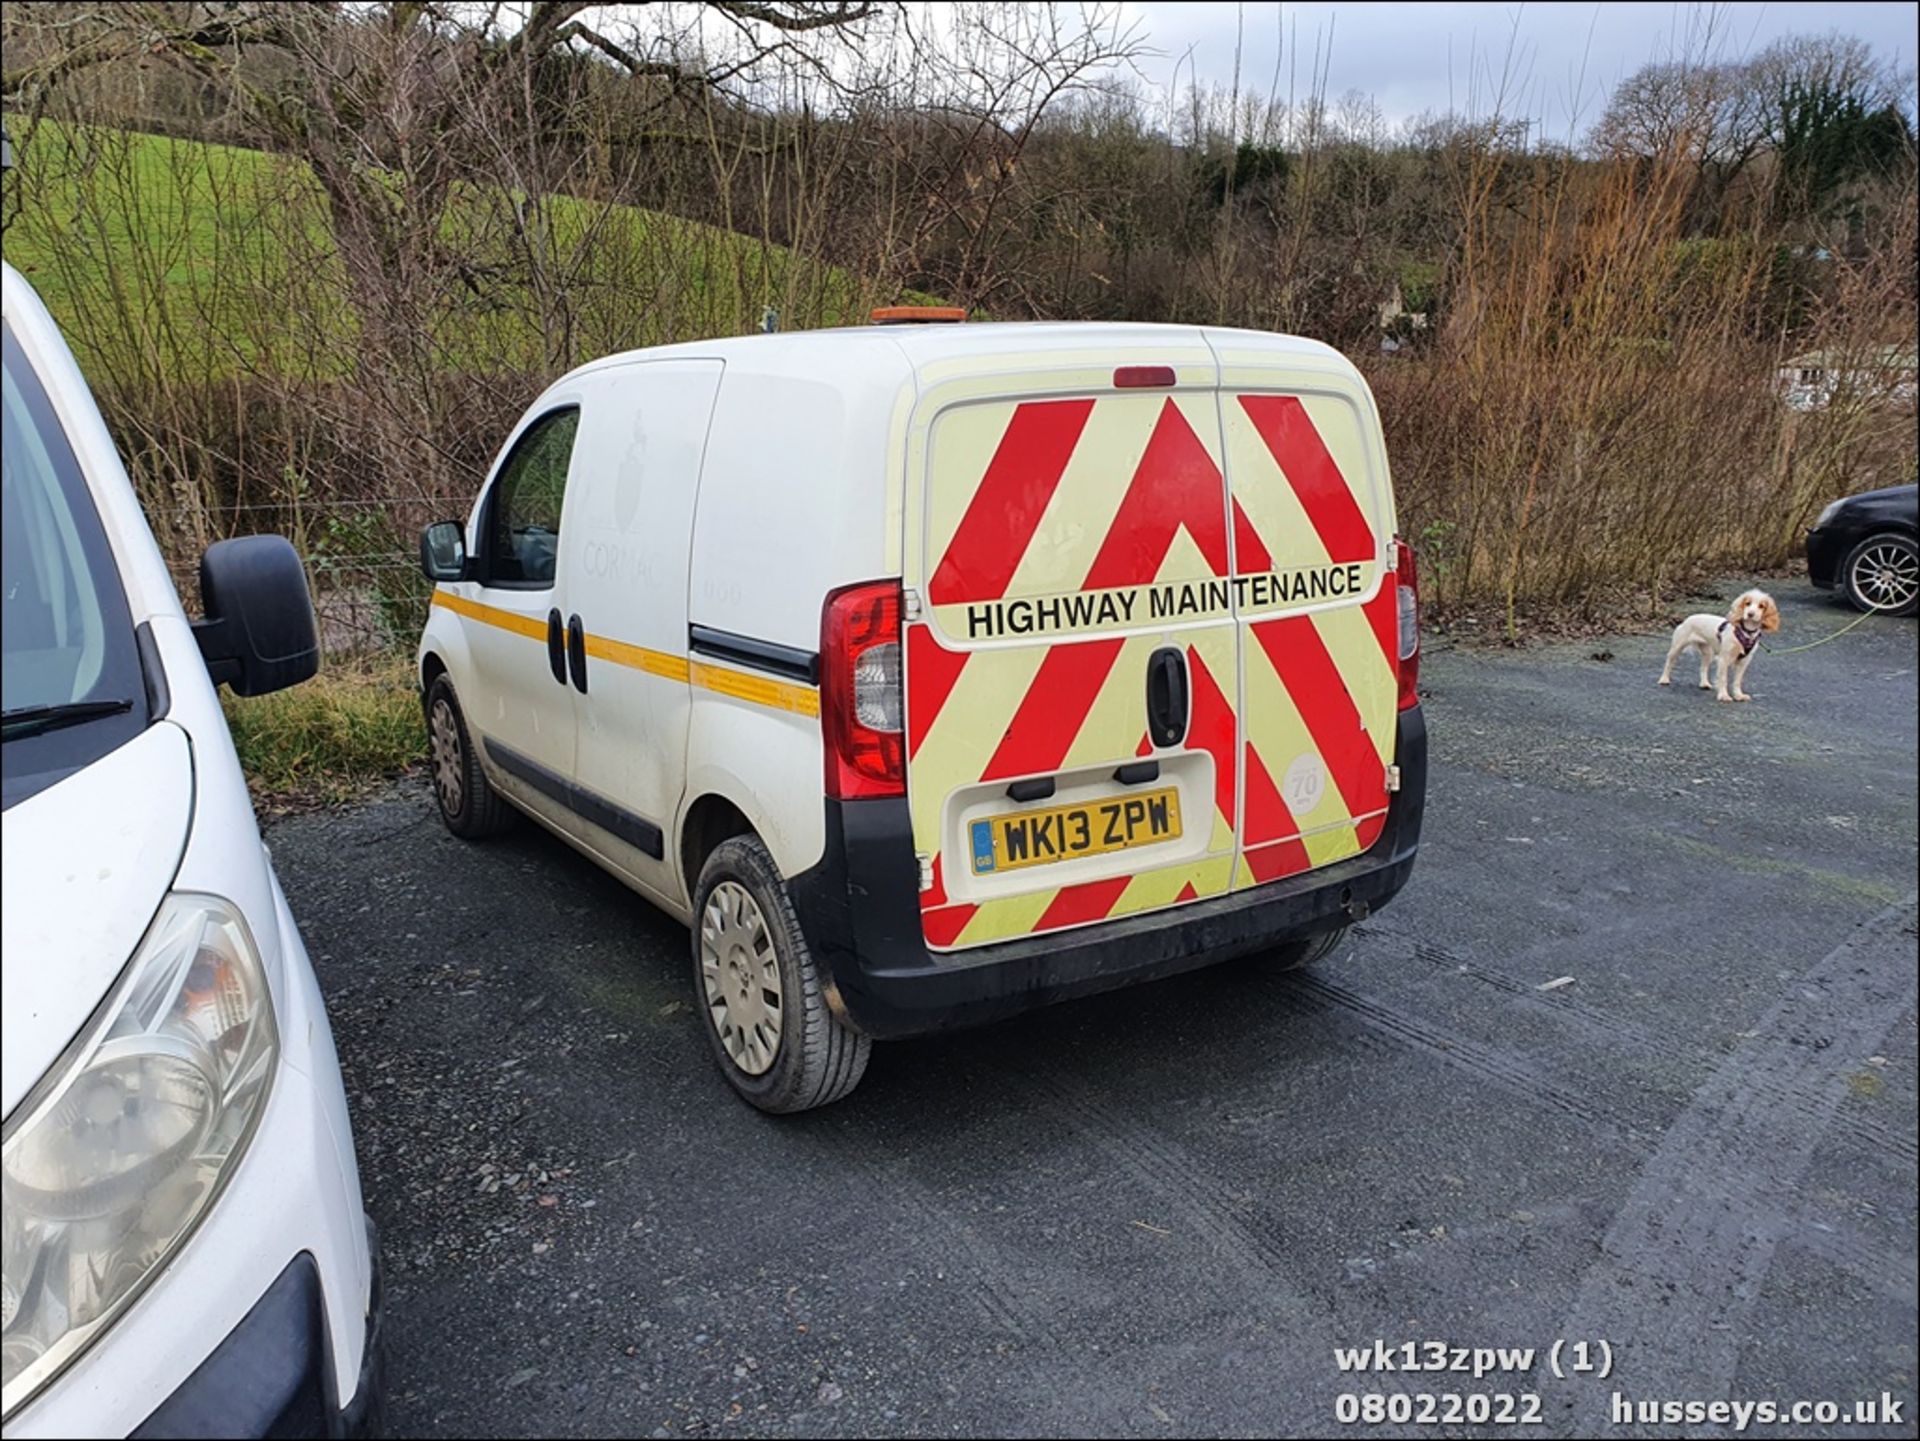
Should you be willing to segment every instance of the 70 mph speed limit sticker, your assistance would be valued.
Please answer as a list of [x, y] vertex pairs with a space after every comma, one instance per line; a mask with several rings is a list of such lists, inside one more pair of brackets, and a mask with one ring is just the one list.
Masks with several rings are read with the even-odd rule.
[[1282, 793], [1290, 810], [1295, 817], [1303, 816], [1317, 807], [1325, 794], [1327, 779], [1326, 767], [1318, 754], [1307, 752], [1297, 756], [1289, 766], [1283, 780]]

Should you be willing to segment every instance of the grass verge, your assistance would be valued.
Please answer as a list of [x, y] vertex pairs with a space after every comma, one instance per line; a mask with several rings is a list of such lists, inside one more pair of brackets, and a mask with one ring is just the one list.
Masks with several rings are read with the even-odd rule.
[[425, 734], [411, 668], [403, 659], [330, 663], [314, 679], [286, 691], [255, 698], [239, 698], [223, 692], [223, 707], [257, 807], [278, 814], [340, 803], [375, 789], [425, 758]]

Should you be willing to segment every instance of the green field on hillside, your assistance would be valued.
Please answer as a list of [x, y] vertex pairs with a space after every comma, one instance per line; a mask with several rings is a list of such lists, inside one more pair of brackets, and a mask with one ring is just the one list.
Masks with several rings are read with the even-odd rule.
[[[29, 277], [69, 336], [89, 373], [126, 384], [266, 373], [283, 379], [332, 378], [352, 372], [360, 327], [328, 229], [320, 190], [304, 164], [264, 152], [132, 132], [42, 124], [13, 127], [17, 170], [6, 177], [4, 257]], [[850, 274], [751, 238], [657, 212], [549, 195], [536, 205], [507, 190], [469, 188], [449, 204], [437, 230], [456, 266], [441, 266], [426, 309], [433, 318], [426, 351], [437, 368], [482, 371], [552, 368], [563, 355], [578, 360], [636, 346], [758, 329], [765, 306], [775, 306], [789, 327], [849, 323], [880, 300]]]

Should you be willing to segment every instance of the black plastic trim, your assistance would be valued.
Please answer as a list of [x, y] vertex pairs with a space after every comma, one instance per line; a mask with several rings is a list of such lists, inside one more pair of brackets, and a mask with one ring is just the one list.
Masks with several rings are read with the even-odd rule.
[[157, 642], [153, 634], [150, 622], [142, 621], [136, 628], [136, 646], [144, 679], [150, 724], [165, 718], [170, 709], [170, 690]]
[[605, 798], [512, 749], [488, 738], [484, 743], [488, 756], [502, 769], [585, 820], [659, 861], [664, 858], [664, 835], [660, 826], [633, 812], [625, 810]]
[[358, 1381], [352, 1398], [340, 1412], [336, 1434], [345, 1438], [379, 1437], [386, 1433], [387, 1389], [384, 1325], [384, 1269], [377, 1227], [368, 1215], [365, 1222], [371, 1270], [364, 1343]]
[[1113, 780], [1120, 784], [1130, 786], [1143, 784], [1157, 780], [1160, 775], [1160, 763], [1156, 760], [1147, 760], [1121, 766], [1113, 772]]
[[288, 1265], [251, 1310], [189, 1377], [132, 1433], [135, 1438], [300, 1436], [321, 1437], [339, 1434], [335, 1385], [331, 1373], [322, 1288], [313, 1256], [303, 1252]]
[[821, 863], [787, 882], [811, 954], [827, 975], [839, 1015], [873, 1037], [907, 1036], [992, 1021], [1046, 1004], [1175, 974], [1351, 924], [1390, 900], [1406, 884], [1416, 855], [1424, 811], [1427, 745], [1423, 713], [1417, 706], [1398, 713], [1396, 759], [1402, 776], [1380, 836], [1367, 852], [1330, 866], [1178, 908], [941, 955], [927, 951], [919, 911], [919, 874], [906, 799], [826, 801], [826, 842]]
[[819, 683], [819, 658], [818, 653], [698, 625], [689, 625], [689, 646], [693, 653], [766, 672], [810, 685]]
[[377, 1433], [384, 1413], [385, 1381], [383, 1336], [384, 1289], [377, 1234], [369, 1218], [367, 1226], [372, 1273], [361, 1364], [353, 1398], [340, 1407], [325, 1299], [316, 1263], [310, 1252], [297, 1255], [244, 1317], [196, 1370], [131, 1433], [135, 1439], [208, 1436], [345, 1438]]
[[1010, 783], [1006, 789], [1006, 795], [1012, 800], [1022, 803], [1045, 799], [1055, 795], [1056, 783], [1053, 777], [1040, 777]]

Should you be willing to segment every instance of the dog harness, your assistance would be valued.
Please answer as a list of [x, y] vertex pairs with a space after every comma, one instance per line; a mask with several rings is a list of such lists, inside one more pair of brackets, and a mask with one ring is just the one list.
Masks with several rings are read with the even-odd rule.
[[1759, 641], [1761, 633], [1757, 630], [1749, 631], [1742, 627], [1727, 620], [1721, 620], [1718, 632], [1724, 634], [1731, 626], [1734, 635], [1741, 648], [1743, 656], [1750, 655]]

